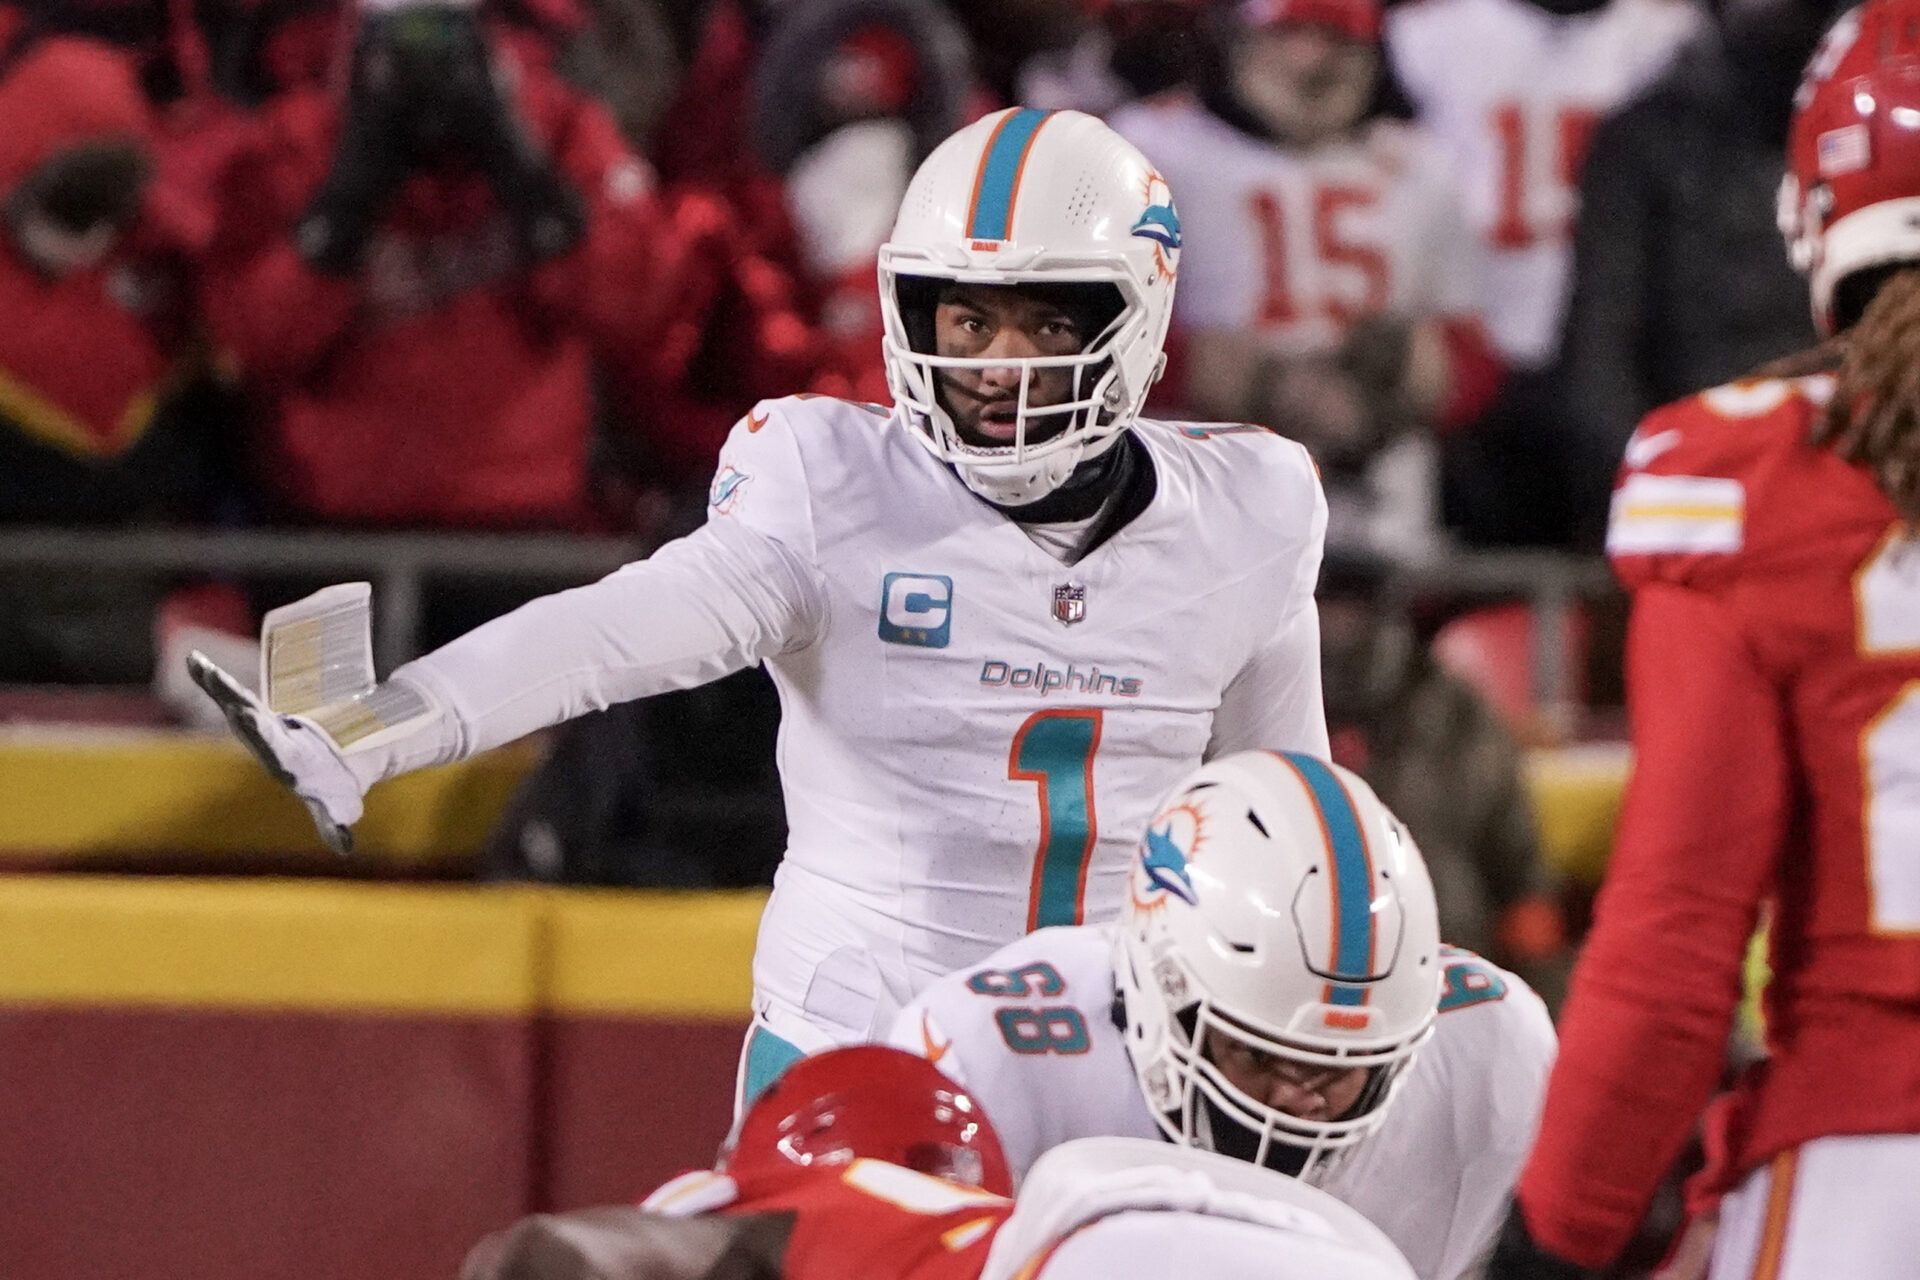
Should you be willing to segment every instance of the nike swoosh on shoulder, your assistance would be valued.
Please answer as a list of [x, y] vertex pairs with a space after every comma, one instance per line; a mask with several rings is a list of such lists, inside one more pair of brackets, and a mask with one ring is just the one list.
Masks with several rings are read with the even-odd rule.
[[944, 1044], [937, 1043], [932, 1030], [929, 1013], [923, 1011], [922, 1020], [922, 1035], [924, 1055], [929, 1063], [937, 1065], [950, 1049], [951, 1040]]
[[1636, 433], [1629, 441], [1623, 453], [1623, 458], [1628, 468], [1636, 470], [1642, 469], [1679, 444], [1681, 440], [1681, 432], [1676, 429], [1668, 429], [1644, 438]]
[[746, 418], [747, 429], [750, 434], [759, 432], [767, 424], [770, 415], [764, 414], [756, 416], [750, 411]]

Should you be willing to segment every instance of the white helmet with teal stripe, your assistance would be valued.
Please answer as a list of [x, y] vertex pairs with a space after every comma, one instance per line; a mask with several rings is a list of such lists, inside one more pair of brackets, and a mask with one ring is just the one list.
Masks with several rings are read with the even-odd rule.
[[[1167, 183], [1139, 151], [1096, 118], [1077, 112], [1011, 108], [987, 116], [946, 139], [923, 163], [910, 183], [891, 237], [880, 250], [879, 269], [886, 366], [892, 394], [920, 440], [979, 494], [1006, 507], [1030, 503], [1060, 487], [1078, 464], [1097, 455], [1137, 416], [1161, 368], [1182, 236]], [[941, 285], [1062, 285], [1110, 300], [1097, 308], [1098, 326], [1078, 353], [989, 360], [936, 353], [930, 311]], [[1018, 368], [1021, 373], [1012, 443], [992, 446], [963, 439], [942, 400], [940, 371]], [[1058, 403], [1028, 403], [1033, 374], [1045, 368], [1071, 371], [1070, 390]]]
[[1211, 762], [1192, 774], [1162, 807], [1144, 836], [1116, 946], [1115, 966], [1129, 1052], [1151, 1111], [1169, 1138], [1310, 1178], [1377, 1128], [1434, 1020], [1441, 989], [1437, 911], [1424, 861], [1407, 831], [1357, 775], [1310, 756], [1250, 751]]

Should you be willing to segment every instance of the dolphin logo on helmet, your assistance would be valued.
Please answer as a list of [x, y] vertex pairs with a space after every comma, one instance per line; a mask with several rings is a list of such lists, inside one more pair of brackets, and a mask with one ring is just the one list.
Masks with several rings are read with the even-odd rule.
[[1185, 852], [1173, 841], [1170, 827], [1155, 829], [1150, 828], [1146, 836], [1143, 866], [1150, 883], [1191, 903], [1196, 901]]
[[1131, 234], [1148, 238], [1169, 249], [1178, 250], [1181, 246], [1181, 228], [1177, 213], [1170, 204], [1150, 205], [1140, 216], [1131, 229]]
[[[1157, 1125], [1172, 1141], [1234, 1155], [1311, 1179], [1324, 1176], [1341, 1154], [1378, 1129], [1436, 1015], [1441, 989], [1437, 908], [1423, 861], [1404, 829], [1361, 779], [1336, 765], [1294, 753], [1247, 752], [1214, 760], [1188, 777], [1148, 830], [1135, 883], [1118, 932], [1114, 966], [1129, 1056]], [[1366, 1071], [1356, 1102], [1339, 1116], [1294, 1115], [1237, 1086], [1213, 1056], [1222, 1042], [1323, 1072]], [[1183, 811], [1205, 822], [1206, 850], [1202, 861], [1180, 843]]]

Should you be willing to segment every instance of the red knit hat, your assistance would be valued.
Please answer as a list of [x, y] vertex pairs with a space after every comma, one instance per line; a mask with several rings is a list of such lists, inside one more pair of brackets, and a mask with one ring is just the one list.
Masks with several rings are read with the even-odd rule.
[[0, 119], [7, 123], [0, 131], [0, 190], [9, 189], [61, 149], [85, 140], [114, 137], [150, 139], [153, 127], [152, 112], [138, 84], [132, 60], [110, 45], [85, 39], [60, 37], [38, 42], [0, 78]]

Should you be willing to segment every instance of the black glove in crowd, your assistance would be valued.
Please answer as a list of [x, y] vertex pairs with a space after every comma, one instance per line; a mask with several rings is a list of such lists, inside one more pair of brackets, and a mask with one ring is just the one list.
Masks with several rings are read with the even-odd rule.
[[307, 261], [322, 272], [350, 276], [359, 270], [373, 228], [409, 166], [401, 148], [401, 127], [409, 112], [378, 22], [369, 18], [357, 34], [333, 155], [322, 185], [295, 229], [296, 244]]
[[349, 275], [359, 268], [371, 231], [395, 189], [410, 171], [446, 167], [469, 167], [484, 174], [510, 220], [523, 260], [538, 261], [566, 252], [586, 233], [586, 204], [532, 133], [500, 79], [478, 16], [469, 10], [438, 6], [419, 6], [365, 18], [358, 33], [340, 131], [329, 173], [296, 233], [302, 253], [320, 270]]

